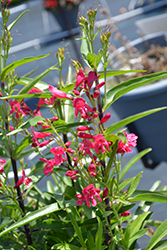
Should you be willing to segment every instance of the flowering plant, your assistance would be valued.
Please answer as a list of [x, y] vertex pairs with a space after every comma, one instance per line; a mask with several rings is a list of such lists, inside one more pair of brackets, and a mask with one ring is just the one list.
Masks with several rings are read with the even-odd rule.
[[44, 0], [44, 5], [47, 10], [51, 10], [53, 11], [59, 8], [60, 7], [64, 8], [71, 9], [78, 5], [79, 5], [82, 0]]
[[[2, 8], [3, 21], [0, 47], [1, 51], [1, 98], [0, 121], [1, 131], [0, 170], [1, 178], [0, 187], [1, 191], [0, 195], [1, 207], [0, 245], [1, 249], [13, 249], [79, 249], [106, 249], [113, 250], [117, 249], [130, 250], [135, 249], [136, 240], [149, 232], [150, 225], [157, 227], [145, 250], [158, 249], [165, 249], [167, 241], [162, 239], [167, 233], [167, 219], [163, 222], [155, 221], [150, 219], [152, 214], [149, 210], [154, 202], [167, 203], [167, 190], [165, 186], [158, 191], [158, 184], [153, 185], [152, 189], [146, 191], [136, 190], [142, 174], [127, 179], [123, 178], [133, 164], [151, 149], [147, 149], [134, 156], [122, 169], [122, 159], [125, 154], [131, 153], [137, 142], [137, 135], [129, 134], [123, 127], [135, 120], [164, 109], [162, 108], [147, 111], [127, 118], [114, 124], [107, 126], [111, 119], [111, 114], [107, 110], [114, 101], [127, 92], [145, 83], [143, 76], [123, 83], [107, 91], [105, 86], [108, 76], [121, 74], [125, 71], [107, 71], [108, 45], [111, 32], [104, 32], [100, 38], [102, 47], [96, 55], [93, 49], [93, 43], [100, 30], [94, 33], [94, 24], [97, 10], [89, 10], [87, 14], [88, 18], [80, 17], [80, 25], [83, 33], [81, 49], [83, 57], [91, 69], [87, 75], [78, 62], [72, 61], [77, 73], [76, 80], [72, 81], [72, 71], [70, 65], [66, 84], [62, 80], [61, 75], [64, 59], [64, 49], [60, 47], [57, 55], [58, 63], [34, 78], [30, 78], [30, 73], [23, 77], [15, 76], [15, 68], [26, 63], [43, 58], [50, 55], [24, 58], [7, 65], [7, 59], [12, 40], [10, 32], [15, 24], [26, 11], [11, 24], [7, 25], [9, 14], [3, 3]], [[52, 70], [59, 70], [59, 80], [57, 88], [40, 80]], [[54, 183], [47, 181], [47, 191], [44, 192], [38, 187], [44, 176], [52, 176]], [[32, 110], [26, 105], [26, 97], [33, 100], [34, 96], [39, 99], [36, 109]], [[31, 152], [36, 152], [39, 160], [30, 166], [31, 161], [25, 160]], [[42, 107], [48, 108], [54, 114], [49, 118], [42, 115]], [[164, 77], [165, 73], [157, 73], [149, 76], [150, 81], [158, 77]], [[97, 66], [102, 59], [105, 71], [97, 72]], [[11, 167], [14, 175], [13, 182], [8, 178]], [[16, 85], [21, 87], [15, 95]], [[21, 171], [21, 178], [17, 175]]]

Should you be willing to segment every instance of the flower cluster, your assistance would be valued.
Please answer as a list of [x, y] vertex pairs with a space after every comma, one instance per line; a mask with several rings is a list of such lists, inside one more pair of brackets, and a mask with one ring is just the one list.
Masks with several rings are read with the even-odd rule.
[[59, 7], [68, 8], [66, 9], [71, 9], [78, 5], [79, 5], [79, 3], [83, 0], [45, 0], [44, 3], [45, 8], [48, 10], [55, 10], [59, 8]]

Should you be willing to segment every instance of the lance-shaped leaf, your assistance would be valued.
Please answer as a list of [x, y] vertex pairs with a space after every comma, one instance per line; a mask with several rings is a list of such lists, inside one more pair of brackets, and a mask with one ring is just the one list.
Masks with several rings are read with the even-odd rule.
[[22, 19], [22, 16], [26, 13], [30, 11], [31, 10], [26, 10], [20, 14], [17, 19], [12, 22], [12, 23], [8, 25], [7, 29], [10, 31], [20, 19], [21, 17]]
[[[70, 100], [66, 100], [64, 104], [64, 112], [65, 122], [68, 123], [73, 123], [74, 121], [74, 108], [72, 102]], [[74, 84], [70, 84], [72, 81], [72, 68], [70, 64], [69, 67], [67, 79], [68, 84], [66, 86], [65, 92], [68, 92], [73, 89], [75, 85]], [[71, 87], [73, 88], [71, 89], [66, 89], [70, 87]]]
[[161, 191], [157, 192], [146, 191], [140, 194], [137, 194], [137, 195], [133, 197], [128, 199], [129, 202], [146, 201], [151, 202], [158, 202], [167, 203], [167, 194], [163, 194]]
[[18, 67], [19, 66], [23, 65], [30, 62], [37, 60], [42, 59], [50, 55], [50, 52], [49, 54], [43, 55], [32, 57], [27, 57], [16, 61], [11, 64], [10, 64], [3, 69], [1, 73], [1, 80], [3, 81], [5, 76], [12, 70]]
[[120, 181], [123, 177], [136, 162], [140, 159], [146, 154], [150, 152], [150, 151], [153, 149], [149, 148], [147, 149], [146, 149], [140, 152], [131, 159], [125, 166], [120, 173], [120, 177], [119, 175]]
[[83, 31], [82, 36], [81, 49], [81, 53], [84, 60], [87, 64], [89, 67], [89, 64], [87, 60], [87, 54], [90, 53], [91, 53], [91, 51], [89, 43], [87, 39], [86, 40], [86, 36], [84, 32]]
[[160, 242], [160, 241], [167, 233], [167, 220], [165, 220], [157, 229], [150, 240], [146, 248], [145, 249], [145, 250], [149, 250], [153, 249], [156, 244]]
[[126, 81], [115, 86], [107, 92], [106, 97], [106, 103], [104, 107], [104, 97], [102, 101], [103, 107], [103, 112], [114, 102], [119, 98], [125, 94], [131, 91], [132, 90], [142, 86], [146, 84], [162, 78], [167, 77], [167, 72], [163, 72], [159, 73], [155, 73], [150, 75], [146, 75], [141, 77], [134, 78], [130, 80]]
[[[107, 78], [108, 77], [111, 77], [121, 75], [130, 73], [145, 72], [145, 70], [125, 70], [127, 71], [123, 70], [108, 70], [106, 73]], [[103, 79], [105, 75], [104, 72], [105, 71], [98, 71], [98, 75], [99, 73], [100, 75], [99, 79]]]
[[127, 125], [132, 122], [149, 115], [162, 110], [166, 109], [167, 107], [161, 107], [163, 108], [159, 108], [153, 109], [139, 113], [128, 117], [108, 127], [108, 128], [105, 132], [106, 135], [110, 134], [123, 127]]
[[21, 89], [18, 94], [18, 95], [27, 94], [29, 90], [31, 90], [32, 87], [34, 87], [34, 85], [38, 82], [51, 71], [54, 70], [58, 69], [57, 68], [57, 66], [58, 64], [55, 65], [49, 68], [39, 75], [30, 81], [29, 84], [28, 84]]
[[117, 140], [114, 145], [111, 153], [110, 158], [108, 162], [107, 166], [104, 172], [104, 182], [107, 183], [110, 178], [110, 174], [112, 165], [118, 148], [118, 145], [119, 141]]
[[70, 219], [76, 233], [79, 239], [80, 244], [84, 247], [85, 247], [85, 243], [83, 238], [81, 230], [78, 225], [73, 215], [71, 213], [70, 215]]
[[128, 188], [128, 192], [127, 197], [129, 197], [133, 194], [137, 187], [139, 183], [143, 172], [140, 172], [135, 178]]
[[96, 234], [95, 241], [96, 246], [96, 250], [101, 250], [102, 244], [102, 237], [103, 231], [101, 219], [98, 217], [97, 216], [98, 224], [98, 230]]

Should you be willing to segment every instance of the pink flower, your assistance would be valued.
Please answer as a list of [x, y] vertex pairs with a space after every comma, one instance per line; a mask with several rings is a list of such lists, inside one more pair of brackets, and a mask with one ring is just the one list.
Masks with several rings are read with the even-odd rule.
[[1, 165], [0, 163], [0, 174], [4, 172], [4, 165]]
[[5, 164], [6, 164], [6, 160], [5, 160], [1, 158], [0, 159], [0, 163]]
[[80, 69], [77, 75], [76, 82], [74, 89], [76, 89], [81, 83], [82, 85], [83, 80], [84, 82], [85, 76], [84, 72]]
[[95, 146], [94, 142], [90, 141], [86, 139], [85, 140], [84, 138], [82, 143], [79, 143], [80, 149], [79, 147], [79, 151], [83, 153], [83, 155], [84, 155], [88, 154], [91, 158], [92, 157], [92, 153], [91, 153], [90, 149], [94, 149], [94, 144]]
[[42, 91], [36, 88], [32, 87], [30, 91], [29, 90], [28, 94], [37, 93], [42, 93]]
[[81, 95], [80, 94], [80, 92], [76, 90], [73, 90], [73, 93], [77, 96]]
[[128, 210], [120, 214], [121, 216], [126, 217], [130, 215], [130, 211]]
[[104, 81], [100, 83], [94, 88], [97, 89], [98, 89], [102, 87], [103, 85], [104, 87], [105, 82]]
[[96, 201], [95, 197], [99, 199], [98, 200], [101, 202], [102, 200], [99, 194], [100, 190], [99, 188], [96, 188], [92, 185], [94, 184], [91, 184], [89, 185], [85, 188], [82, 190], [83, 195], [79, 194], [75, 196], [78, 198], [77, 205], [82, 205], [83, 201], [86, 201], [86, 204], [89, 208], [90, 206], [89, 200], [90, 200], [93, 207], [97, 205], [97, 201]]
[[53, 95], [54, 97], [61, 98], [66, 98], [71, 100], [74, 98], [72, 96], [68, 96], [65, 92], [58, 90], [57, 88], [50, 85], [49, 84], [49, 89]]
[[103, 194], [103, 198], [107, 197], [109, 193], [109, 189], [106, 187], [105, 189], [104, 187]]
[[99, 90], [95, 90], [93, 94], [93, 98], [97, 98], [100, 94], [100, 91]]
[[38, 132], [34, 132], [33, 130], [33, 126], [31, 126], [32, 133], [34, 134], [34, 137], [38, 139], [52, 136], [52, 133]]
[[[66, 148], [60, 147], [55, 147], [51, 149], [50, 152], [54, 154], [55, 154], [54, 160], [55, 158], [55, 163], [56, 165], [60, 165], [63, 161], [67, 161], [67, 157], [65, 152]], [[61, 156], [64, 155], [64, 158]]]
[[93, 135], [93, 139], [95, 142], [95, 151], [98, 155], [99, 153], [99, 149], [100, 149], [102, 154], [104, 154], [107, 148], [108, 152], [109, 150], [109, 145], [107, 141], [104, 137], [103, 135], [99, 134], [94, 136]]
[[87, 170], [90, 172], [94, 172], [96, 169], [96, 165], [92, 163], [93, 164], [90, 164]]
[[121, 140], [119, 141], [117, 153], [121, 153], [122, 154], [127, 153], [127, 155], [129, 151], [131, 153], [134, 151], [129, 147], [135, 147], [137, 144], [137, 140], [138, 136], [136, 136], [136, 135], [132, 133], [128, 134], [123, 131], [123, 132], [127, 139], [127, 142], [125, 143], [124, 144]]
[[26, 116], [26, 114], [21, 108], [21, 106], [19, 102], [15, 100], [15, 101], [10, 100], [9, 103], [11, 107], [11, 110], [9, 114], [10, 115], [13, 113], [15, 113], [17, 119], [20, 119], [20, 115]]
[[79, 112], [81, 113], [81, 117], [85, 119], [86, 119], [90, 118], [93, 112], [90, 106], [86, 104], [84, 99], [80, 97], [76, 98], [73, 101], [73, 106], [75, 109], [75, 117], [76, 119]]
[[3, 173], [4, 171], [4, 165], [1, 164], [6, 164], [6, 160], [5, 160], [1, 158], [0, 159], [0, 164], [1, 162], [0, 167], [0, 173]]
[[111, 115], [112, 114], [109, 113], [105, 114], [105, 115], [101, 120], [99, 124], [105, 123], [106, 122], [110, 119]]
[[80, 176], [75, 175], [80, 172], [76, 170], [70, 170], [66, 172], [66, 176], [71, 177], [69, 178], [74, 179]]
[[[7, 4], [11, 2], [13, 0], [7, 0], [6, 3]], [[1, 3], [4, 3], [4, 0], [1, 0]]]
[[94, 138], [93, 137], [93, 135], [85, 133], [80, 132], [76, 134], [78, 135], [77, 136], [81, 138], [90, 139]]
[[83, 126], [79, 126], [75, 129], [78, 131], [86, 131], [94, 129], [91, 127]]
[[23, 175], [18, 181], [14, 187], [15, 190], [16, 188], [24, 183], [28, 186], [29, 186], [29, 183], [32, 182], [32, 179], [28, 177], [25, 177], [25, 172], [26, 171], [22, 170], [22, 175]]
[[47, 163], [44, 168], [44, 173], [45, 175], [52, 174], [53, 169], [54, 165], [56, 165], [55, 159], [52, 159], [48, 160], [44, 158], [40, 158], [39, 160], [40, 160]]
[[96, 81], [99, 77], [101, 75], [96, 75], [94, 71], [91, 71], [88, 73], [88, 77], [85, 77], [85, 79], [83, 85], [84, 89], [87, 90], [89, 89], [90, 90], [92, 86], [94, 81]]

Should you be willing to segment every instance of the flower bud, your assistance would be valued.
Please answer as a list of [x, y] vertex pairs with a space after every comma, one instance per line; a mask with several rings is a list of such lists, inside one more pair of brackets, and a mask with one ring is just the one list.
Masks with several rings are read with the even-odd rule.
[[109, 193], [109, 189], [106, 187], [105, 189], [104, 187], [103, 194], [103, 198], [107, 197]]
[[93, 98], [97, 98], [100, 94], [100, 91], [99, 90], [95, 90], [93, 94]]
[[128, 210], [120, 214], [121, 216], [126, 217], [130, 215], [130, 211]]
[[99, 124], [101, 124], [108, 121], [110, 119], [111, 115], [110, 113], [107, 113], [101, 120]]

